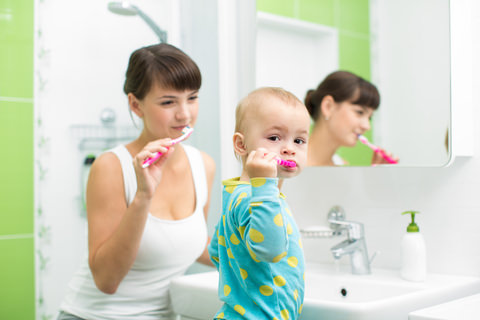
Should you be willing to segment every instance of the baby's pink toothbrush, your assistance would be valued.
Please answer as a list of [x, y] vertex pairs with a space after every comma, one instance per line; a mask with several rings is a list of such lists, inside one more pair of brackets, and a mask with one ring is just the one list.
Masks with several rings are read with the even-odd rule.
[[277, 157], [274, 158], [276, 161], [278, 165], [283, 165], [281, 166], [289, 167], [293, 168], [296, 167], [296, 163], [293, 161], [281, 159], [281, 158], [277, 156]]
[[398, 162], [386, 154], [383, 150], [376, 146], [371, 143], [366, 137], [362, 135], [358, 135], [358, 139], [364, 144], [370, 148], [375, 152], [380, 154], [385, 160], [392, 164], [397, 164]]
[[[193, 128], [186, 126], [186, 127], [182, 129], [182, 135], [179, 137], [171, 141], [171, 145], [173, 146], [173, 145], [182, 141], [189, 137], [192, 133], [193, 132]], [[142, 168], [146, 168], [156, 161], [158, 159], [161, 157], [162, 153], [158, 152], [156, 152], [153, 157], [149, 158], [148, 158], [143, 162], [142, 167]]]
[[296, 163], [293, 161], [285, 160], [278, 157], [275, 158], [275, 159], [279, 165], [281, 165], [287, 167], [292, 167], [292, 168], [296, 167]]

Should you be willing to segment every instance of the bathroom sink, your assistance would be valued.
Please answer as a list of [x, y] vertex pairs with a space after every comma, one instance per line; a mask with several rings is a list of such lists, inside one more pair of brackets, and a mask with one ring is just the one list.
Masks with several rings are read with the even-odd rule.
[[[397, 270], [379, 269], [373, 269], [371, 275], [353, 275], [347, 270], [339, 270], [332, 265], [309, 265], [305, 277], [306, 283], [305, 300], [300, 320], [324, 319], [333, 320], [365, 320], [407, 320], [409, 312], [480, 292], [480, 278], [435, 274], [428, 274], [425, 282], [409, 282], [400, 278]], [[172, 281], [170, 293], [175, 313], [194, 319], [211, 319], [221, 305], [217, 297], [218, 273], [214, 271], [198, 274], [187, 275]]]
[[207, 319], [211, 320], [223, 303], [218, 298], [217, 294], [218, 286], [218, 273], [216, 270], [211, 272], [199, 273], [182, 276], [172, 281], [170, 287], [170, 295], [174, 312], [178, 315], [192, 319]]
[[480, 278], [435, 274], [428, 274], [425, 282], [409, 282], [400, 278], [398, 271], [385, 269], [373, 269], [371, 275], [358, 276], [343, 272], [337, 272], [330, 266], [317, 266], [306, 272], [306, 288], [304, 306], [301, 319], [316, 319], [320, 315], [330, 320], [344, 319], [367, 320], [407, 320], [409, 312], [429, 306], [467, 296], [480, 291]]

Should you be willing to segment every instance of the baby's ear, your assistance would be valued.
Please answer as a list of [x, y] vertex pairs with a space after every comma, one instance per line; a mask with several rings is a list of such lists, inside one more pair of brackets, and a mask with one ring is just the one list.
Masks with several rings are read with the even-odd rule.
[[235, 132], [234, 136], [233, 134], [233, 144], [235, 153], [240, 156], [243, 156], [247, 154], [247, 152], [245, 144], [245, 140], [243, 134], [238, 132]]

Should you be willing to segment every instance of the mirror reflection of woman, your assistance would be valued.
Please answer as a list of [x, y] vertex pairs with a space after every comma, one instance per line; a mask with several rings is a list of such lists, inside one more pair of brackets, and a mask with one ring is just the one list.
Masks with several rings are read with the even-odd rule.
[[[310, 136], [308, 147], [308, 166], [339, 166], [349, 164], [336, 153], [340, 147], [353, 147], [357, 144], [358, 136], [363, 134], [371, 128], [370, 121], [374, 111], [378, 109], [380, 102], [380, 96], [376, 87], [364, 79], [348, 71], [335, 71], [326, 77], [315, 90], [308, 90], [304, 101], [314, 123]], [[372, 165], [389, 163], [378, 153], [374, 152], [372, 158]]]

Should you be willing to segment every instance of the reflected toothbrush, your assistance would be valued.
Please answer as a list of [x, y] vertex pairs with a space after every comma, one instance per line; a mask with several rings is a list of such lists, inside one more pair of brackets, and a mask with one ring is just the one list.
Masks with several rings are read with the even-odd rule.
[[366, 137], [362, 135], [358, 135], [358, 138], [360, 141], [361, 142], [367, 146], [375, 152], [380, 154], [386, 161], [392, 164], [397, 164], [398, 162], [386, 154], [383, 150], [376, 146], [371, 143]]
[[[193, 132], [193, 128], [186, 126], [186, 127], [182, 129], [182, 135], [179, 137], [175, 139], [171, 140], [171, 146], [172, 146], [188, 138], [192, 133]], [[142, 167], [142, 168], [146, 168], [152, 164], [162, 156], [162, 152], [156, 152], [153, 157], [148, 158], [143, 162]]]

